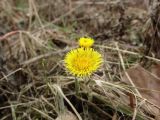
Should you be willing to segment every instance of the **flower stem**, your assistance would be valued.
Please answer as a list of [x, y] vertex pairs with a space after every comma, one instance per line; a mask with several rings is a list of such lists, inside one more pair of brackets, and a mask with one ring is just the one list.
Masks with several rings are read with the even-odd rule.
[[75, 87], [76, 95], [80, 94], [79, 93], [79, 83], [77, 78], [75, 78]]

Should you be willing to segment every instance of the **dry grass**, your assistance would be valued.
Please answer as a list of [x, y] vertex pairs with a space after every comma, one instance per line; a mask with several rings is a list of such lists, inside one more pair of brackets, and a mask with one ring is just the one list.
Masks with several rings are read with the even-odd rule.
[[[60, 116], [68, 111], [72, 112], [80, 120], [106, 120], [110, 119], [114, 120], [119, 119], [132, 119], [141, 120], [145, 119], [153, 120], [155, 117], [155, 113], [151, 110], [151, 106], [155, 106], [158, 110], [160, 108], [144, 98], [140, 95], [139, 90], [130, 79], [131, 85], [127, 85], [121, 82], [121, 73], [130, 67], [140, 62], [143, 54], [141, 30], [148, 17], [145, 10], [137, 8], [127, 7], [128, 4], [120, 4], [115, 1], [100, 1], [102, 2], [90, 1], [87, 2], [74, 0], [45, 0], [24, 0], [23, 2], [20, 0], [0, 0], [0, 31], [2, 35], [0, 38], [0, 66], [1, 70], [0, 77], [0, 120], [53, 120]], [[87, 85], [85, 80], [78, 78], [79, 86], [80, 90], [78, 96], [75, 92], [75, 85], [74, 87], [75, 78], [66, 72], [63, 63], [65, 53], [77, 46], [77, 39], [80, 37], [86, 35], [90, 36], [96, 39], [96, 45], [93, 47], [102, 53], [104, 60], [103, 66], [90, 78], [90, 81]], [[147, 56], [144, 56], [151, 61], [159, 61], [159, 59]]]

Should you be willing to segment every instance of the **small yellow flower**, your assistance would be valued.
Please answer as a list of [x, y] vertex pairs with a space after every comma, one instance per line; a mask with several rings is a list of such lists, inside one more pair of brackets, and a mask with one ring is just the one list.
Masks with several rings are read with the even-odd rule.
[[67, 54], [64, 60], [65, 61], [65, 65], [68, 71], [72, 74], [78, 77], [84, 77], [89, 76], [99, 68], [103, 60], [102, 61], [102, 57], [101, 54], [96, 51], [92, 48], [78, 48], [73, 50], [72, 50], [69, 52]]
[[81, 47], [85, 47], [86, 48], [91, 47], [94, 43], [94, 39], [90, 38], [87, 38], [83, 37], [79, 39], [79, 46]]

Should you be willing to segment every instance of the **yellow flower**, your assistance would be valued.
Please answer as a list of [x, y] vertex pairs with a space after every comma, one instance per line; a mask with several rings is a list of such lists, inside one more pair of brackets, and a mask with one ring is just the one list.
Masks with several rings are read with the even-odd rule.
[[94, 39], [90, 38], [87, 38], [83, 37], [79, 39], [79, 46], [81, 47], [85, 47], [86, 48], [91, 47], [94, 43]]
[[99, 68], [103, 60], [102, 61], [102, 57], [101, 54], [96, 51], [92, 48], [78, 48], [73, 50], [72, 50], [69, 52], [67, 54], [64, 61], [65, 61], [65, 65], [68, 71], [72, 74], [78, 77], [84, 77], [89, 76]]

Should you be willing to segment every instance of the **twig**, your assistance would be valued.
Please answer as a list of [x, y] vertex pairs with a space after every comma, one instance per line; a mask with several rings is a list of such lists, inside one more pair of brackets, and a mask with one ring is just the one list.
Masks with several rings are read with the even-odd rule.
[[38, 56], [30, 59], [19, 64], [22, 65], [24, 67], [32, 63], [44, 58], [50, 57], [50, 56], [64, 52], [66, 52], [72, 49], [73, 48], [66, 48], [68, 49], [61, 50], [54, 52], [56, 51], [52, 52], [51, 52], [44, 54]]
[[141, 95], [139, 91], [138, 90], [130, 77], [126, 71], [123, 58], [119, 50], [118, 43], [116, 41], [115, 45], [118, 52], [118, 53], [122, 67], [126, 76], [131, 84], [134, 88], [137, 94], [141, 97]]
[[85, 102], [89, 105], [93, 107], [102, 114], [103, 114], [108, 117], [111, 118], [112, 118], [112, 116], [106, 112], [104, 111], [95, 104], [91, 102], [90, 102], [85, 99], [81, 97], [76, 96], [77, 98], [84, 102]]
[[15, 34], [20, 32], [18, 31], [20, 30], [15, 30], [17, 31], [13, 31], [9, 32], [2, 36], [0, 36], [0, 42]]
[[112, 47], [99, 45], [94, 45], [97, 47], [103, 48], [111, 50], [118, 51], [129, 54], [134, 55], [136, 55], [142, 57], [142, 56], [150, 60], [153, 60], [157, 62], [160, 62], [160, 59], [154, 58], [155, 57], [145, 56], [136, 52], [129, 51], [121, 49], [117, 50], [116, 48]]
[[81, 4], [72, 9], [64, 14], [57, 18], [51, 22], [45, 25], [37, 30], [33, 32], [33, 34], [39, 32], [41, 30], [42, 30], [47, 27], [53, 24], [54, 24], [59, 21], [63, 18], [66, 17], [71, 14], [77, 9], [82, 6], [85, 2], [85, 0], [81, 2], [83, 2], [83, 4]]
[[1, 81], [8, 78], [8, 77], [17, 72], [23, 69], [21, 68], [18, 69], [12, 72], [0, 79], [0, 81]]
[[[126, 91], [127, 90], [126, 89], [118, 85], [119, 84], [111, 83], [106, 81], [98, 80], [93, 80], [95, 81], [97, 85], [101, 86], [105, 84], [111, 86], [112, 86], [119, 89]], [[146, 100], [146, 102], [160, 110], [160, 107], [146, 99], [140, 96], [137, 96], [135, 93], [135, 96], [143, 100]], [[143, 88], [139, 88], [135, 87], [138, 89], [142, 89], [143, 91]], [[127, 92], [131, 93], [132, 92], [128, 91]], [[154, 91], [157, 92], [159, 93], [159, 91]], [[129, 87], [128, 85], [127, 87]], [[146, 90], [145, 88], [144, 90]], [[124, 86], [124, 85], [123, 84], [123, 86]], [[134, 88], [134, 87], [133, 86], [133, 88]]]
[[70, 106], [78, 118], [79, 120], [83, 120], [82, 119], [80, 115], [72, 104], [64, 94], [62, 90], [58, 85], [54, 85], [52, 86], [49, 84], [48, 84], [51, 89], [52, 89], [53, 86], [62, 96]]

